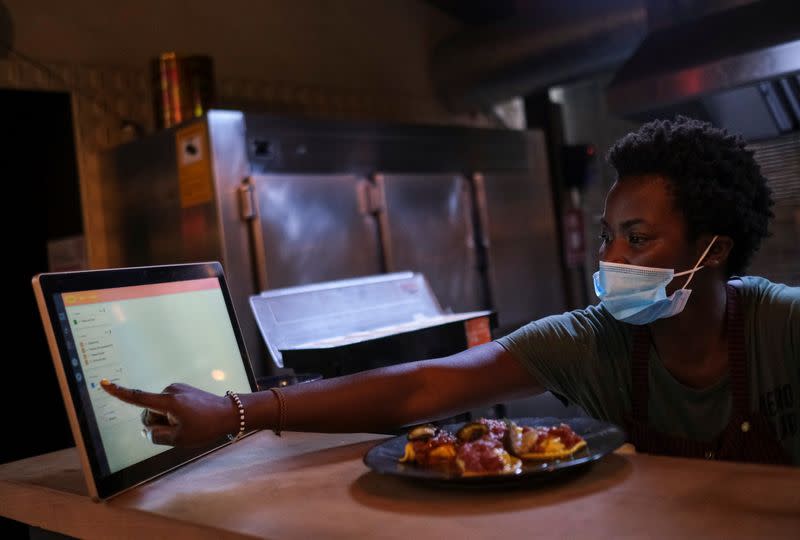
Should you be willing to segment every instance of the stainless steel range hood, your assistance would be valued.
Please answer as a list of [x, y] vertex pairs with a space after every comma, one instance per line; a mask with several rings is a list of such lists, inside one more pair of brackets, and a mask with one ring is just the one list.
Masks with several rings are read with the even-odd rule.
[[639, 47], [617, 73], [607, 91], [607, 101], [612, 112], [639, 120], [643, 120], [683, 113], [708, 120], [742, 134], [749, 140], [768, 138], [800, 129], [800, 3], [795, 0], [764, 0], [720, 12], [698, 19], [654, 31], [645, 38]]

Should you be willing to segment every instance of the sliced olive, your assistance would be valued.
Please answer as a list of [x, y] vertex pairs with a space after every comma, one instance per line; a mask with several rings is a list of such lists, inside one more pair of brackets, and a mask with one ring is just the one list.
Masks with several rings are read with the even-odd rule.
[[436, 427], [429, 424], [418, 426], [410, 430], [407, 437], [409, 441], [423, 440], [431, 438], [435, 435], [437, 430]]
[[476, 440], [488, 433], [489, 429], [485, 424], [478, 422], [470, 422], [461, 427], [456, 434], [458, 439], [463, 442], [468, 442]]
[[404, 456], [398, 460], [403, 463], [413, 463], [415, 460], [415, 456], [414, 445], [410, 442], [405, 444], [404, 451]]

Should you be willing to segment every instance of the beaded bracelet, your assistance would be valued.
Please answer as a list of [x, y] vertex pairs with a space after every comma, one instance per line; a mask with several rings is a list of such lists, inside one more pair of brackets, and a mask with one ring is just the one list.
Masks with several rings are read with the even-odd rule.
[[231, 442], [235, 442], [244, 436], [245, 430], [245, 413], [243, 405], [240, 398], [237, 393], [235, 393], [229, 390], [226, 394], [232, 401], [238, 412], [239, 418], [239, 428], [237, 434], [229, 434], [228, 438]]

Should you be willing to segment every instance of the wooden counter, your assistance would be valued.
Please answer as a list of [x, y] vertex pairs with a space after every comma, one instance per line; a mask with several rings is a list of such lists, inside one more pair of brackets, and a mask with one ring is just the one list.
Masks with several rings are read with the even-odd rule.
[[87, 497], [76, 449], [65, 450], [0, 466], [0, 515], [36, 526], [82, 538], [340, 538], [434, 538], [526, 537], [575, 538], [798, 538], [800, 534], [800, 469], [621, 454], [610, 455], [583, 474], [565, 481], [511, 490], [461, 490], [427, 487], [370, 472], [362, 463], [362, 456], [380, 437], [366, 434], [285, 433], [282, 439], [263, 431], [105, 503], [94, 503]]

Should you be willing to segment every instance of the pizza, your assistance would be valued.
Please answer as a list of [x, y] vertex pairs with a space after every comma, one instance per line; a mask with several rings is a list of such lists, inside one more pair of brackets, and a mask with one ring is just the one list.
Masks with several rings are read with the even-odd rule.
[[586, 441], [565, 424], [550, 426], [521, 426], [509, 420], [482, 419], [465, 424], [454, 434], [428, 424], [416, 427], [409, 431], [403, 455], [399, 461], [429, 468], [435, 468], [465, 476], [512, 474], [521, 472], [524, 462], [567, 458], [586, 447]]
[[407, 462], [429, 467], [440, 465], [447, 465], [455, 460], [457, 451], [456, 446], [457, 440], [452, 434], [429, 425], [413, 428], [409, 433], [404, 455], [399, 461]]
[[510, 421], [506, 435], [507, 445], [514, 454], [525, 460], [543, 460], [562, 459], [570, 456], [587, 446], [586, 441], [572, 430], [570, 426], [563, 423], [556, 426], [542, 427], [519, 426]]

